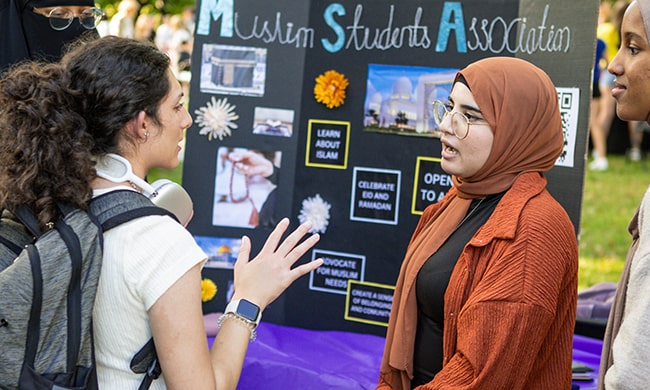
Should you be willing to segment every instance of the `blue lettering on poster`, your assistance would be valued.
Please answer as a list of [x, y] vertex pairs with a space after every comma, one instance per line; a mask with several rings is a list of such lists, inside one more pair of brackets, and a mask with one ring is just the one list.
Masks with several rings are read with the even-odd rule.
[[[364, 4], [355, 4], [352, 21], [345, 22], [341, 17], [349, 15], [341, 2], [330, 3], [323, 12], [323, 19], [330, 35], [320, 38], [323, 49], [332, 54], [343, 50], [390, 50], [404, 47], [428, 49], [435, 41], [435, 52], [446, 52], [453, 49], [448, 47], [453, 34], [456, 44], [456, 52], [463, 53], [479, 51], [496, 54], [505, 53], [520, 53], [533, 54], [539, 52], [568, 52], [571, 46], [571, 29], [567, 26], [559, 26], [551, 20], [550, 5], [546, 5], [533, 16], [522, 16], [509, 20], [499, 16], [489, 19], [469, 15], [466, 28], [462, 1], [446, 1], [441, 4], [441, 13], [437, 39], [430, 39], [430, 30], [435, 31], [436, 27], [423, 24], [423, 7], [417, 7], [410, 22], [394, 21], [394, 15], [403, 15], [397, 5], [391, 4], [385, 21], [377, 20], [374, 16], [372, 22], [367, 22], [368, 16], [364, 14]], [[299, 25], [283, 16], [282, 11], [276, 11], [274, 20], [258, 15], [246, 16], [242, 22], [242, 16], [234, 11], [234, 0], [206, 0], [201, 2], [197, 23], [196, 35], [209, 36], [211, 23], [221, 20], [220, 37], [236, 37], [243, 40], [258, 40], [268, 44], [293, 45], [297, 48], [313, 48], [315, 37], [319, 35], [313, 28]], [[373, 27], [378, 24], [385, 27]]]
[[336, 42], [332, 43], [328, 40], [324, 38], [321, 41], [323, 46], [327, 51], [332, 53], [340, 51], [343, 46], [345, 39], [345, 34], [344, 30], [334, 19], [332, 15], [334, 13], [340, 16], [344, 16], [346, 13], [345, 8], [339, 3], [332, 3], [325, 9], [324, 14], [324, 19], [327, 25], [331, 27], [337, 37]]
[[233, 32], [234, 0], [206, 0], [201, 2], [201, 6], [197, 20], [197, 27], [196, 34], [206, 36], [210, 34], [210, 28], [211, 16], [214, 21], [216, 21], [221, 18], [221, 24], [220, 37], [233, 37]]
[[[445, 2], [441, 18], [438, 39], [435, 50], [437, 52], [444, 52], [447, 50], [447, 46], [451, 30], [453, 29], [456, 35], [457, 51], [460, 53], [466, 53], [467, 49], [464, 23], [463, 18], [462, 6], [460, 2]], [[449, 21], [453, 12], [453, 22]]]

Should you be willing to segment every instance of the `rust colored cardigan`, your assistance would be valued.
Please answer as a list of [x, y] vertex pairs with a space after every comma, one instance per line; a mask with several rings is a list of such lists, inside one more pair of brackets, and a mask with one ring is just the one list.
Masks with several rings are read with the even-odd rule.
[[[546, 179], [538, 173], [527, 173], [520, 176], [504, 196], [488, 221], [479, 230], [464, 249], [452, 273], [445, 295], [444, 349], [443, 368], [430, 383], [418, 387], [417, 390], [434, 389], [571, 389], [572, 344], [576, 313], [578, 250], [574, 227], [564, 209], [545, 189]], [[378, 389], [409, 389], [412, 375], [412, 355], [407, 360], [409, 365], [406, 370], [388, 366], [388, 359], [384, 355]], [[390, 350], [390, 343], [413, 344], [416, 335], [393, 335], [389, 333], [385, 354]], [[415, 237], [441, 203], [437, 203], [426, 209], [414, 233]], [[407, 321], [417, 321], [415, 315]]]

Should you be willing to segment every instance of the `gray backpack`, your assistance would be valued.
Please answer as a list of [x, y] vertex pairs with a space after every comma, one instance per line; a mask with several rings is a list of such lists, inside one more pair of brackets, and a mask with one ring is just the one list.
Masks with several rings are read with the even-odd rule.
[[144, 195], [131, 191], [114, 191], [91, 200], [89, 212], [64, 205], [59, 206], [63, 217], [55, 221], [52, 229], [41, 233], [34, 213], [27, 207], [18, 208], [13, 216], [5, 210], [0, 221], [0, 344], [2, 348], [0, 355], [0, 389], [60, 390], [69, 389], [97, 389], [91, 318], [102, 262], [103, 232], [122, 223], [147, 215], [168, 215], [176, 220], [173, 214], [155, 205]]

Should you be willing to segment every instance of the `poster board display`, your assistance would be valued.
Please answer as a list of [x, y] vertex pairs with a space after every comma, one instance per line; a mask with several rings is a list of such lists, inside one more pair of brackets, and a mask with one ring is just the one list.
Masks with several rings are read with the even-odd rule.
[[[301, 262], [323, 257], [325, 265], [298, 281], [264, 312], [265, 321], [312, 329], [330, 329], [384, 335], [394, 286], [408, 242], [423, 209], [440, 199], [451, 188], [451, 177], [440, 168], [440, 144], [431, 109], [433, 99], [447, 99], [455, 73], [472, 61], [491, 56], [512, 56], [529, 60], [548, 72], [557, 89], [565, 135], [565, 149], [548, 176], [550, 191], [566, 209], [578, 234], [581, 208], [598, 4], [597, 0], [566, 2], [558, 0], [388, 1], [383, 0], [333, 1], [315, 0], [262, 2], [253, 0], [206, 0], [198, 2], [190, 91], [190, 111], [196, 119], [188, 130], [182, 183], [194, 200], [195, 216], [188, 228], [210, 257], [203, 276], [217, 282], [217, 297], [203, 306], [205, 311], [222, 311], [232, 288], [232, 269], [242, 234], [253, 240], [253, 255], [259, 250], [272, 227], [284, 215], [291, 219], [292, 227], [309, 218], [322, 240]], [[260, 173], [247, 175], [239, 163], [244, 159], [260, 161]]]

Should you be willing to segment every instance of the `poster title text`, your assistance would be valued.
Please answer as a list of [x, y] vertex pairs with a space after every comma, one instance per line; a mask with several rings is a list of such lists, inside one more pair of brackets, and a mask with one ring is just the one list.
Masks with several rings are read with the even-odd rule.
[[234, 10], [234, 1], [207, 0], [202, 2], [197, 21], [197, 35], [210, 35], [211, 21], [221, 21], [219, 36], [226, 38], [236, 37], [246, 41], [252, 40], [270, 44], [292, 45], [298, 48], [313, 48], [318, 41], [324, 50], [334, 53], [344, 50], [387, 50], [405, 48], [415, 48], [428, 49], [432, 47], [435, 52], [447, 52], [450, 39], [454, 37], [457, 53], [475, 52], [510, 53], [568, 52], [571, 44], [571, 29], [567, 26], [560, 26], [549, 19], [550, 5], [545, 5], [541, 14], [517, 17], [510, 20], [499, 16], [489, 19], [465, 15], [462, 3], [457, 1], [447, 1], [440, 4], [439, 21], [437, 29], [422, 23], [423, 7], [417, 7], [408, 23], [399, 25], [395, 21], [395, 14], [402, 14], [395, 5], [389, 5], [382, 27], [369, 27], [368, 22], [376, 23], [375, 18], [369, 18], [364, 12], [364, 5], [357, 3], [351, 15], [342, 3], [331, 3], [323, 11], [323, 20], [329, 30], [321, 37], [317, 37], [315, 29], [307, 26], [297, 26], [291, 21], [284, 20], [282, 12], [277, 11], [274, 18], [266, 19], [258, 15], [246, 19]]

